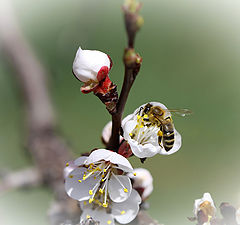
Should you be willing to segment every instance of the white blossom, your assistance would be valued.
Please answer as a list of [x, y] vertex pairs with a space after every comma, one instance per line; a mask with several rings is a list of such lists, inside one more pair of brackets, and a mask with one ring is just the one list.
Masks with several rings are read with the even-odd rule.
[[82, 50], [80, 46], [76, 54], [73, 64], [73, 74], [74, 74], [76, 78], [85, 83], [85, 86], [90, 90], [97, 86], [99, 82], [100, 81], [104, 79], [108, 74], [111, 68], [111, 60], [108, 55], [102, 52], [95, 50]]
[[[103, 143], [108, 143], [110, 139], [112, 132], [112, 121], [109, 121], [104, 127], [102, 131], [102, 137]], [[123, 138], [121, 135], [119, 138], [119, 142], [120, 142], [124, 139]]]
[[240, 206], [236, 211], [236, 220], [239, 225], [240, 223]]
[[204, 193], [203, 197], [200, 199], [196, 199], [194, 205], [194, 209], [193, 211], [195, 216], [198, 217], [198, 212], [201, 211], [202, 211], [203, 215], [205, 219], [204, 223], [205, 222], [209, 222], [211, 219], [211, 218], [215, 217], [216, 209], [215, 205], [214, 204], [213, 200], [210, 194], [211, 193]]
[[81, 157], [75, 160], [74, 163], [75, 168], [72, 169], [65, 179], [65, 189], [68, 195], [73, 198], [79, 201], [88, 200], [90, 204], [96, 200], [100, 201], [103, 207], [108, 207], [110, 200], [114, 202], [122, 202], [128, 199], [132, 191], [132, 187], [130, 179], [125, 173], [129, 172], [133, 172], [133, 168], [129, 162], [126, 158], [116, 153], [109, 150], [103, 149], [99, 149], [94, 151], [87, 157]]
[[[124, 137], [128, 142], [131, 147], [133, 154], [140, 158], [151, 157], [158, 153], [164, 155], [169, 155], [174, 153], [180, 149], [181, 145], [181, 136], [174, 127], [173, 122], [172, 124], [171, 114], [168, 110], [165, 105], [157, 102], [150, 102], [142, 105], [136, 109], [134, 113], [129, 115], [123, 120], [122, 124], [124, 133]], [[144, 109], [147, 104], [151, 104], [154, 107], [160, 107], [163, 112], [163, 116], [164, 124], [166, 119], [170, 121], [173, 127], [174, 139], [174, 143], [171, 149], [166, 149], [163, 143], [163, 131], [159, 128], [163, 128], [162, 123], [158, 120], [160, 124], [155, 124], [150, 121], [148, 114], [144, 113]], [[160, 135], [162, 138], [160, 142], [159, 139]]]
[[151, 174], [147, 169], [141, 168], [135, 168], [133, 172], [134, 173], [129, 173], [128, 175], [133, 181], [133, 188], [138, 191], [140, 195], [143, 200], [143, 201], [147, 199], [149, 197], [153, 190], [153, 178]]
[[115, 224], [114, 220], [121, 224], [126, 224], [130, 222], [137, 216], [139, 209], [139, 204], [141, 203], [141, 199], [137, 191], [133, 190], [132, 190], [130, 195], [128, 199], [122, 202], [118, 203], [111, 201], [109, 203], [109, 210], [104, 207], [103, 206], [101, 202], [97, 199], [91, 204], [90, 205], [88, 201], [82, 201], [80, 202], [80, 206], [83, 212], [81, 216], [80, 221], [83, 221], [89, 218], [93, 218], [95, 221], [99, 221], [101, 225], [113, 225]]

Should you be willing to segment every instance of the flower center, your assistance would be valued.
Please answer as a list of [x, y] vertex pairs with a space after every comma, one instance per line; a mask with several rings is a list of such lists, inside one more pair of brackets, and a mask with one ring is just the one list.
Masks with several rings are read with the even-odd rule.
[[144, 121], [148, 119], [148, 117], [146, 114], [143, 116], [137, 115], [137, 124], [130, 134], [129, 134], [131, 138], [135, 140], [140, 144], [144, 145], [153, 142], [154, 136], [158, 133], [159, 129], [157, 126], [151, 124], [151, 123]]
[[[123, 188], [124, 192], [128, 192], [128, 190], [122, 183], [114, 173], [117, 171], [118, 167], [110, 162], [108, 162], [102, 161], [104, 162], [99, 162], [95, 164], [85, 165], [86, 169], [87, 167], [87, 171], [88, 172], [84, 173], [82, 180], [77, 180], [81, 183], [85, 181], [87, 179], [93, 176], [93, 178], [97, 181], [93, 188], [89, 190], [89, 195], [91, 196], [89, 200], [89, 203], [94, 203], [94, 206], [98, 205], [99, 206], [103, 206], [101, 207], [107, 208], [110, 202], [108, 194], [108, 183], [111, 176], [114, 176], [121, 186]], [[100, 179], [96, 179], [100, 177], [102, 178]]]

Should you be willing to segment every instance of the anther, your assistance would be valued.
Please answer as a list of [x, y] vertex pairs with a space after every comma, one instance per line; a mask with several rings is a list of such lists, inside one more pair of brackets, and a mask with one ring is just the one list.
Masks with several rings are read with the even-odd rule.
[[83, 182], [81, 181], [83, 180], [78, 180], [79, 183]]
[[110, 224], [113, 222], [110, 220], [108, 220], [107, 223]]
[[91, 218], [90, 215], [86, 215], [87, 220], [88, 219]]
[[108, 203], [104, 203], [101, 205], [105, 208], [109, 207], [108, 206]]
[[69, 165], [69, 163], [66, 163], [66, 167], [70, 166]]
[[121, 212], [121, 216], [122, 215], [126, 213], [123, 209]]
[[128, 189], [126, 188], [124, 188], [124, 192], [127, 193], [128, 193]]
[[92, 195], [93, 195], [93, 191], [91, 190], [89, 190], [89, 194]]
[[90, 205], [94, 200], [93, 198], [90, 198], [89, 201]]
[[133, 173], [134, 176], [136, 176], [136, 173]]
[[100, 188], [99, 191], [102, 195], [103, 193], [103, 189]]
[[73, 175], [69, 175], [69, 178], [73, 178]]

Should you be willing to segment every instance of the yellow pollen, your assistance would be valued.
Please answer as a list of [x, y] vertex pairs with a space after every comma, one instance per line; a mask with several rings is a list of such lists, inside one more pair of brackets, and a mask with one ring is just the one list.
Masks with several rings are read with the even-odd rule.
[[86, 177], [86, 174], [84, 173], [83, 177]]
[[104, 180], [105, 179], [100, 180], [103, 182]]
[[105, 172], [108, 170], [104, 169], [104, 173]]
[[113, 222], [110, 220], [108, 220], [107, 223], [110, 224]]
[[136, 176], [136, 173], [133, 173], [134, 176]]
[[83, 182], [81, 181], [83, 180], [78, 180], [79, 183]]
[[66, 167], [70, 166], [69, 165], [69, 163], [66, 163]]
[[86, 201], [83, 202], [85, 206], [87, 203]]
[[73, 178], [73, 175], [69, 175], [69, 178]]
[[104, 203], [101, 205], [105, 208], [109, 207], [108, 206], [108, 203]]
[[89, 194], [92, 195], [93, 195], [93, 191], [91, 190], [89, 190]]
[[145, 114], [143, 117], [144, 118], [148, 118], [148, 115]]
[[90, 198], [89, 201], [90, 205], [94, 200], [93, 198]]
[[131, 136], [133, 136], [133, 134], [131, 133], [128, 134]]
[[137, 115], [137, 119], [140, 119], [142, 117], [139, 115]]
[[121, 211], [121, 215], [125, 214], [126, 213], [123, 209], [123, 211]]
[[84, 180], [86, 180], [86, 177], [81, 178]]
[[87, 219], [91, 218], [90, 215], [87, 215], [86, 217]]
[[99, 191], [102, 195], [103, 193], [103, 189], [100, 188]]
[[127, 193], [128, 193], [128, 189], [126, 188], [124, 188], [124, 192]]
[[140, 124], [140, 128], [143, 128], [145, 126], [141, 125]]
[[159, 130], [157, 135], [161, 137], [162, 135], [163, 137], [163, 132], [160, 130]]
[[101, 175], [102, 178], [104, 178], [104, 175]]

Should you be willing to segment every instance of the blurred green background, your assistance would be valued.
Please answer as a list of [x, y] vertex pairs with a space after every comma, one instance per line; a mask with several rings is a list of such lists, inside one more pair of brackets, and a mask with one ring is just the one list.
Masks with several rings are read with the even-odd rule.
[[[151, 206], [149, 212], [154, 218], [167, 225], [184, 224], [193, 224], [185, 218], [192, 215], [194, 199], [201, 197], [204, 192], [211, 192], [217, 207], [223, 201], [228, 201], [237, 206], [240, 202], [239, 157], [240, 107], [239, 103], [240, 91], [239, 87], [240, 59], [240, 5], [238, 1], [231, 0], [227, 1], [143, 0], [142, 14], [146, 22], [136, 38], [136, 49], [143, 58], [142, 68], [130, 94], [124, 115], [131, 113], [140, 105], [149, 101], [158, 101], [165, 104], [168, 108], [189, 108], [195, 113], [187, 118], [174, 117], [175, 126], [182, 136], [183, 144], [179, 152], [170, 156], [157, 156], [148, 159], [143, 166], [135, 157], [130, 160], [135, 167], [144, 167], [150, 170], [154, 178], [154, 191], [149, 200]], [[111, 119], [101, 102], [91, 94], [85, 95], [80, 93], [80, 84], [72, 75], [71, 68], [75, 53], [79, 45], [84, 49], [97, 49], [107, 53], [111, 56], [114, 63], [110, 76], [120, 90], [123, 77], [122, 55], [126, 40], [121, 9], [122, 0], [55, 0], [47, 1], [13, 0], [19, 22], [27, 39], [48, 71], [52, 97], [55, 105], [61, 132], [65, 135], [77, 156], [96, 147], [102, 147], [100, 140], [101, 129]], [[0, 168], [15, 170], [21, 169], [33, 164], [24, 146], [24, 105], [12, 70], [6, 62], [5, 58], [1, 54], [0, 66]], [[47, 225], [46, 211], [53, 196], [47, 188], [36, 188], [31, 190], [13, 191], [0, 196], [0, 223], [6, 225], [20, 224], [29, 225]]]

